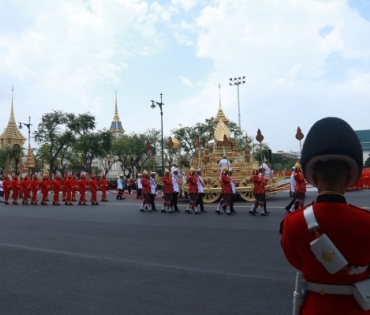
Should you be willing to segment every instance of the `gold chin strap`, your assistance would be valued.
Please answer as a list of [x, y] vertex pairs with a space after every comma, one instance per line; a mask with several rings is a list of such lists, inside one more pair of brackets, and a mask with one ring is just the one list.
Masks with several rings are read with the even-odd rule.
[[318, 196], [327, 195], [338, 195], [344, 197], [344, 194], [339, 193], [334, 191], [324, 191], [319, 194], [318, 195]]

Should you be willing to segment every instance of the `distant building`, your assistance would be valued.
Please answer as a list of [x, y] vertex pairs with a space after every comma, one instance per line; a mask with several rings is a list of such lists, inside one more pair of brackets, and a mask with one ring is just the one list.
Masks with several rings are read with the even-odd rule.
[[362, 147], [363, 153], [363, 157], [364, 163], [370, 156], [370, 130], [359, 130], [355, 132], [360, 141]]
[[281, 150], [274, 153], [275, 154], [281, 155], [281, 157], [286, 158], [294, 159], [299, 160], [301, 156], [300, 152], [295, 151], [291, 151], [287, 152]]

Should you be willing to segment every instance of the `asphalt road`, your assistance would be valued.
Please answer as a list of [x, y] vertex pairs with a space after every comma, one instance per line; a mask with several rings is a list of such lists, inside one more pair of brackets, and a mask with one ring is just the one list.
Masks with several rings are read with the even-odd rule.
[[[286, 261], [280, 246], [279, 224], [286, 214], [284, 207], [290, 200], [286, 192], [269, 197], [268, 201], [269, 217], [251, 216], [247, 213], [252, 203], [236, 202], [237, 215], [231, 216], [214, 214], [216, 204], [206, 205], [207, 214], [197, 215], [184, 213], [186, 201], [180, 202], [181, 213], [172, 214], [139, 212], [139, 203], [136, 199], [116, 200], [114, 195], [109, 195], [109, 202], [96, 206], [17, 206], [0, 204], [0, 314], [167, 314], [290, 314], [292, 309], [292, 296], [295, 272]], [[349, 202], [362, 207], [370, 207], [370, 191], [351, 192], [346, 195]], [[307, 202], [314, 200], [316, 192], [309, 192]]]

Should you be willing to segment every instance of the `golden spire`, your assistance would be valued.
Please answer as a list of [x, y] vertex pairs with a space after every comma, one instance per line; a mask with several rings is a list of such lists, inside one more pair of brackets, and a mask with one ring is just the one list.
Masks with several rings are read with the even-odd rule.
[[116, 122], [120, 121], [120, 119], [118, 113], [117, 97], [117, 91], [115, 91], [115, 109], [113, 121], [117, 121]]
[[27, 169], [31, 169], [35, 168], [35, 164], [34, 159], [33, 157], [31, 147], [29, 142], [28, 147], [28, 151], [27, 158], [25, 166]]
[[15, 144], [17, 144], [21, 147], [23, 147], [23, 145], [26, 139], [23, 136], [20, 132], [16, 124], [15, 118], [14, 115], [13, 94], [14, 89], [12, 86], [12, 95], [11, 110], [8, 124], [1, 135], [0, 136], [0, 146], [6, 145], [11, 146]]
[[115, 91], [115, 110], [113, 120], [110, 127], [109, 131], [115, 136], [120, 137], [124, 134], [125, 130], [123, 129], [122, 124], [119, 117], [118, 112], [117, 92], [118, 91]]
[[222, 109], [221, 104], [221, 87], [219, 83], [219, 107], [218, 112], [216, 116], [213, 121], [215, 125], [216, 124], [221, 120], [225, 125], [228, 125], [229, 121], [229, 119], [227, 119]]

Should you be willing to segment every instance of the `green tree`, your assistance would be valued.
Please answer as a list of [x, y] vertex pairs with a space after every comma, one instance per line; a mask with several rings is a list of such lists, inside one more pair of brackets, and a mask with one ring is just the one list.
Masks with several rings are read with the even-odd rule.
[[0, 172], [3, 176], [5, 171], [6, 165], [12, 155], [12, 151], [11, 147], [7, 146], [4, 146], [0, 148]]
[[73, 133], [69, 127], [71, 114], [67, 114], [62, 111], [53, 110], [53, 112], [49, 113], [43, 115], [40, 123], [36, 131], [34, 131], [34, 138], [37, 143], [42, 145], [47, 144], [48, 156], [50, 171], [50, 179], [52, 175], [56, 171], [55, 164], [58, 156], [61, 150], [71, 146], [75, 138]]

